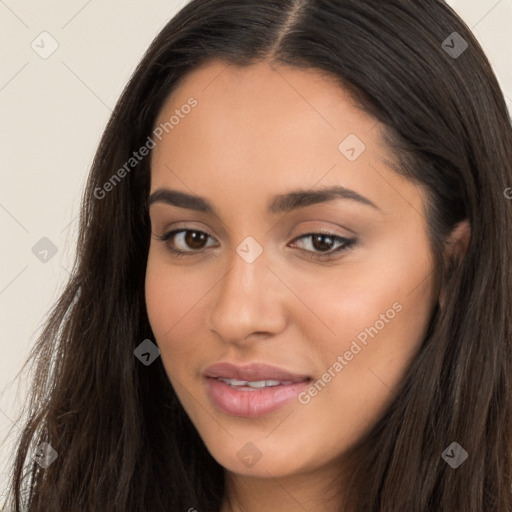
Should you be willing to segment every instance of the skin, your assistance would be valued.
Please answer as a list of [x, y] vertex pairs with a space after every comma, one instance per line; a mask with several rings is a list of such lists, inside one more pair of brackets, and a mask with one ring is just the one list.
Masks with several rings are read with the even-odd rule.
[[[199, 104], [159, 141], [151, 155], [151, 194], [164, 187], [204, 197], [218, 210], [218, 216], [155, 201], [150, 208], [152, 234], [146, 277], [147, 310], [165, 370], [179, 398], [212, 456], [225, 468], [233, 510], [258, 511], [334, 510], [341, 475], [350, 473], [343, 455], [383, 414], [423, 338], [440, 290], [435, 290], [425, 214], [426, 194], [419, 186], [392, 171], [384, 161], [391, 156], [381, 140], [382, 125], [357, 109], [349, 96], [332, 79], [316, 71], [259, 63], [243, 68], [216, 61], [191, 72], [167, 100], [155, 125], [165, 122], [193, 96]], [[265, 362], [318, 380], [351, 346], [358, 334], [374, 324], [397, 302], [403, 308], [362, 348], [308, 404], [294, 400], [280, 409], [257, 418], [240, 418], [223, 413], [209, 400], [201, 371], [219, 360], [238, 363]], [[341, 198], [285, 213], [269, 213], [266, 206], [274, 196], [298, 189], [316, 189], [333, 184], [349, 188], [371, 200], [378, 208]], [[323, 247], [304, 234], [323, 232], [357, 240], [356, 245], [326, 261], [319, 258]], [[356, 134], [367, 148], [355, 161], [349, 161], [337, 146], [350, 134]], [[187, 245], [183, 233], [165, 243], [155, 238], [177, 228], [207, 233], [204, 243]], [[253, 263], [246, 262], [235, 250], [250, 235], [264, 250]], [[263, 455], [253, 467], [247, 467], [236, 454], [250, 441]], [[452, 247], [459, 247], [468, 230], [460, 229]], [[190, 252], [177, 258], [169, 247]], [[327, 249], [340, 247], [340, 242], [327, 240]], [[193, 255], [203, 246], [206, 252]], [[230, 510], [225, 502], [221, 512]]]

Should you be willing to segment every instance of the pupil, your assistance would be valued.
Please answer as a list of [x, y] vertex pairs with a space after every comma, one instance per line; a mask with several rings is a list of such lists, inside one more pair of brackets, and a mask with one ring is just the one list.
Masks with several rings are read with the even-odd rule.
[[200, 233], [192, 231], [190, 231], [186, 233], [185, 240], [187, 244], [190, 247], [197, 249], [201, 249], [202, 248], [202, 244], [205, 240], [206, 236], [204, 233]]
[[[321, 251], [323, 250], [327, 250], [331, 249], [332, 242], [332, 238], [328, 235], [314, 235], [313, 238], [313, 244], [316, 249]], [[315, 243], [317, 242], [321, 242], [319, 244]], [[325, 243], [325, 240], [327, 240], [327, 243]]]

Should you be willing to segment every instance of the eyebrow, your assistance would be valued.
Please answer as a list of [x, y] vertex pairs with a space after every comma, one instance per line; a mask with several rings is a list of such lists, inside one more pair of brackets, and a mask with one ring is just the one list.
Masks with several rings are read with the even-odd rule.
[[[383, 211], [369, 199], [350, 189], [340, 186], [334, 186], [325, 188], [313, 190], [297, 190], [284, 194], [275, 196], [268, 205], [268, 209], [270, 213], [276, 214], [295, 210], [318, 204], [330, 202], [341, 199], [354, 201], [371, 207], [380, 211]], [[218, 212], [209, 201], [202, 197], [175, 190], [164, 188], [160, 188], [151, 194], [148, 200], [148, 207], [155, 203], [162, 203], [207, 213], [212, 213], [218, 216]]]

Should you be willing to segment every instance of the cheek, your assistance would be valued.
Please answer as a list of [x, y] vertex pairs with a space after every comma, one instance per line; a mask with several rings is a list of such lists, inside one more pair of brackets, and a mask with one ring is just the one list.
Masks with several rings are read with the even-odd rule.
[[[313, 328], [304, 321], [301, 326], [311, 339], [318, 339], [319, 333], [323, 333], [321, 345], [316, 347], [325, 373], [316, 377], [327, 384], [318, 383], [319, 392], [315, 396], [317, 412], [339, 416], [338, 420], [348, 428], [354, 427], [355, 417], [360, 426], [373, 424], [389, 402], [423, 340], [432, 313], [434, 292], [432, 285], [431, 262], [429, 248], [420, 242], [415, 247], [391, 244], [382, 245], [354, 264], [342, 267], [338, 273], [333, 272], [331, 279], [319, 277], [314, 287], [309, 286], [309, 303], [332, 333], [325, 335], [328, 330], [316, 321]], [[340, 403], [339, 414], [328, 407], [333, 403]], [[397, 251], [397, 247], [403, 247], [403, 251]]]
[[363, 342], [370, 337], [369, 331], [382, 338], [385, 333], [389, 334], [388, 344], [398, 343], [402, 340], [414, 343], [415, 334], [424, 330], [433, 306], [431, 281], [428, 277], [430, 273], [430, 261], [427, 253], [410, 254], [400, 257], [395, 251], [388, 255], [385, 250], [360, 258], [356, 263], [348, 262], [336, 268], [323, 269], [314, 275], [302, 276], [298, 273], [293, 280], [295, 293], [304, 300], [312, 315], [296, 315], [295, 320], [301, 322], [302, 329], [315, 338], [321, 337], [338, 350], [346, 348], [346, 342], [356, 338]]
[[177, 375], [182, 367], [175, 362], [185, 362], [201, 354], [204, 349], [204, 314], [201, 307], [215, 283], [215, 277], [203, 272], [188, 272], [186, 266], [172, 265], [165, 261], [165, 256], [154, 254], [150, 251], [146, 272], [145, 289], [146, 305], [149, 321], [158, 346], [161, 352], [162, 361], [167, 371]]
[[204, 281], [195, 273], [187, 272], [187, 267], [172, 265], [168, 262], [160, 249], [151, 247], [149, 253], [146, 272], [145, 287], [146, 305], [149, 319], [155, 335], [159, 339], [163, 340], [173, 326], [184, 319], [194, 303], [197, 303], [204, 292]]
[[152, 329], [157, 339], [161, 341], [165, 333], [172, 328], [173, 323], [178, 318], [183, 315], [182, 304], [177, 299], [177, 291], [179, 288], [174, 278], [179, 276], [173, 276], [157, 258], [153, 257], [150, 250], [146, 272], [145, 288], [146, 304], [148, 316]]

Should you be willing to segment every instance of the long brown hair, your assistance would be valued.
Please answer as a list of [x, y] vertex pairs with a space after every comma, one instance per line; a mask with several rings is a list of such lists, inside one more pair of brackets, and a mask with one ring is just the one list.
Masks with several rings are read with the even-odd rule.
[[[227, 64], [248, 65], [260, 60], [320, 70], [336, 77], [363, 110], [386, 126], [386, 139], [395, 154], [394, 170], [425, 186], [429, 195], [428, 223], [436, 261], [435, 277], [445, 285], [446, 299], [442, 308], [436, 307], [422, 345], [386, 413], [352, 451], [354, 463], [346, 510], [392, 512], [399, 510], [422, 512], [512, 512], [512, 229], [512, 203], [503, 192], [512, 185], [512, 128], [503, 95], [482, 48], [463, 21], [442, 0], [192, 0], [157, 35], [122, 93], [100, 142], [83, 198], [76, 261], [68, 285], [54, 308], [30, 359], [38, 363], [27, 407], [29, 414], [19, 438], [9, 489], [14, 510], [37, 512], [110, 511], [139, 512], [219, 511], [224, 491], [224, 471], [207, 450], [174, 393], [159, 359], [147, 367], [134, 356], [134, 350], [145, 338], [154, 340], [145, 308], [144, 282], [150, 235], [148, 212], [149, 157], [142, 160], [106, 191], [105, 184], [145, 144], [165, 99], [187, 73], [211, 59], [223, 59]], [[448, 233], [464, 218], [471, 224], [471, 238], [466, 255], [461, 262], [446, 261], [443, 250]], [[455, 470], [440, 455], [455, 441], [468, 453], [468, 458]], [[32, 457], [43, 441], [49, 443], [59, 457], [44, 469]]]

